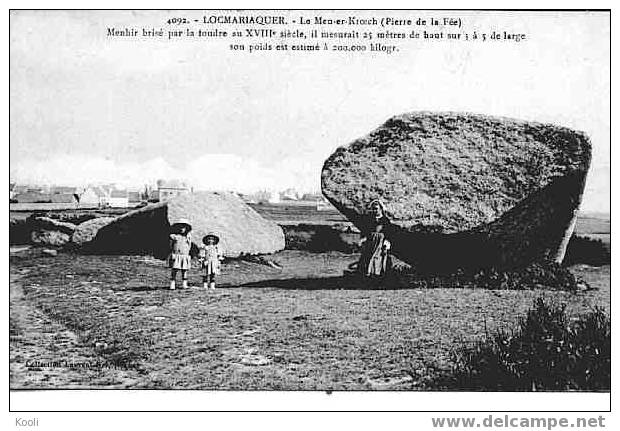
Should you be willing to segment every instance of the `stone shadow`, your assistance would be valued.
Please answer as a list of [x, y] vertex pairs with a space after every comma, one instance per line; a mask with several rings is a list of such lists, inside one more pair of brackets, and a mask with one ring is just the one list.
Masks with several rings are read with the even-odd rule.
[[395, 290], [408, 288], [404, 286], [399, 286], [389, 281], [382, 283], [380, 281], [366, 280], [361, 278], [350, 276], [337, 276], [333, 277], [319, 277], [301, 278], [273, 279], [250, 282], [235, 286], [227, 286], [223, 285], [220, 287], [269, 288], [274, 288], [288, 290]]

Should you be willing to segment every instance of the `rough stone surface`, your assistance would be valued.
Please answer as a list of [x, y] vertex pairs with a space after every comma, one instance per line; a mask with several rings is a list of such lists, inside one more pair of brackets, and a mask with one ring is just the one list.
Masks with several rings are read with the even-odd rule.
[[33, 244], [44, 246], [51, 246], [60, 247], [66, 245], [70, 241], [71, 237], [66, 233], [55, 230], [36, 230], [31, 232], [31, 236], [30, 237]]
[[72, 223], [58, 221], [48, 217], [40, 216], [32, 216], [26, 219], [26, 224], [29, 235], [30, 242], [36, 245], [61, 247], [68, 243], [71, 239], [71, 236], [76, 229], [76, 225]]
[[226, 257], [237, 257], [244, 254], [267, 254], [281, 250], [286, 246], [283, 231], [276, 223], [266, 220], [234, 194], [223, 192], [197, 192], [176, 197], [168, 201], [150, 205], [127, 213], [100, 229], [91, 244], [93, 250], [112, 252], [145, 252], [163, 259], [168, 253], [168, 237], [171, 225], [182, 218], [189, 219], [192, 225], [193, 252], [197, 251], [203, 236], [212, 231], [216, 232], [220, 237], [220, 243]]
[[110, 223], [116, 219], [113, 217], [99, 217], [84, 222], [79, 224], [76, 228], [71, 238], [72, 242], [79, 246], [83, 246], [88, 243], [92, 241], [96, 236], [99, 230]]
[[571, 234], [590, 162], [591, 150], [589, 140], [583, 133], [552, 125], [468, 114], [419, 112], [394, 117], [367, 136], [339, 149], [326, 160], [322, 173], [322, 190], [327, 199], [362, 231], [366, 230], [370, 219], [367, 210], [368, 203], [377, 198], [384, 202], [391, 227], [395, 255], [420, 267], [436, 269], [440, 266], [516, 266], [539, 260], [561, 261], [567, 241]]
[[33, 230], [41, 230], [58, 231], [70, 235], [72, 235], [76, 228], [76, 225], [72, 223], [59, 221], [48, 217], [40, 216], [36, 216], [29, 219], [29, 222]]

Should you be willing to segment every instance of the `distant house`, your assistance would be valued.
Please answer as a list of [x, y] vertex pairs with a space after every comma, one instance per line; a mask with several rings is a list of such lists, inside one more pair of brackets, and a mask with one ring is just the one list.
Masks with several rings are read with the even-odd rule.
[[108, 196], [111, 194], [112, 190], [113, 190], [117, 189], [113, 186], [115, 185], [111, 185], [107, 184], [109, 185], [101, 185], [99, 186], [106, 196]]
[[159, 191], [156, 189], [152, 189], [154, 190], [149, 190], [148, 195], [148, 201], [152, 202], [156, 202], [159, 201]]
[[108, 196], [101, 186], [88, 186], [82, 193], [79, 200], [80, 206], [87, 207], [101, 207], [106, 205]]
[[259, 191], [251, 195], [251, 199], [253, 200], [257, 203], [263, 203], [267, 202], [269, 197], [269, 193], [266, 191]]
[[14, 183], [10, 183], [9, 192], [9, 196], [10, 200], [14, 200], [13, 199], [15, 195], [15, 191], [14, 191], [16, 184]]
[[50, 194], [54, 195], [55, 194], [76, 194], [77, 192], [77, 188], [75, 187], [61, 186], [54, 186], [50, 188]]
[[175, 180], [157, 180], [158, 192], [158, 197], [159, 201], [164, 201], [179, 195], [189, 193], [191, 191], [187, 184], [181, 181]]
[[76, 195], [72, 193], [56, 193], [50, 195], [52, 204], [53, 203], [58, 203], [77, 204], [78, 201]]
[[324, 199], [322, 194], [318, 193], [307, 193], [302, 196], [301, 200], [305, 201], [314, 202]]
[[48, 203], [52, 202], [51, 199], [51, 195], [38, 192], [26, 192], [20, 193], [15, 195], [14, 199], [19, 203]]
[[285, 190], [280, 194], [281, 200], [297, 200], [299, 199], [299, 195], [297, 191], [294, 189], [290, 188]]
[[141, 192], [141, 196], [142, 202], [146, 202], [154, 200], [158, 200], [158, 191], [154, 188], [149, 185], [145, 185], [145, 189]]
[[269, 193], [271, 194], [270, 195], [268, 201], [269, 203], [273, 203], [273, 204], [282, 202], [281, 201], [281, 197], [279, 192], [274, 191]]
[[273, 191], [260, 191], [254, 194], [254, 201], [258, 203], [280, 203], [280, 193]]
[[129, 207], [129, 203], [128, 192], [125, 190], [112, 190], [108, 198], [107, 202], [110, 207], [119, 208], [125, 208]]
[[19, 185], [15, 184], [13, 188], [13, 191], [15, 194], [19, 194], [28, 192], [28, 190], [29, 186], [25, 185]]
[[143, 201], [141, 193], [136, 191], [131, 191], [127, 193], [128, 198], [128, 202], [131, 204], [135, 204], [139, 203]]

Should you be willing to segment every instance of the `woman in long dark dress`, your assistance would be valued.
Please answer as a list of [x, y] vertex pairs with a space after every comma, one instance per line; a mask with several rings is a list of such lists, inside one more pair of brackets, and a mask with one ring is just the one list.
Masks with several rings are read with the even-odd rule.
[[358, 270], [361, 275], [374, 278], [385, 276], [390, 266], [390, 255], [391, 243], [388, 237], [391, 224], [385, 213], [384, 207], [381, 201], [377, 200], [373, 200], [369, 205], [369, 215], [366, 229], [362, 234], [361, 256], [358, 265]]

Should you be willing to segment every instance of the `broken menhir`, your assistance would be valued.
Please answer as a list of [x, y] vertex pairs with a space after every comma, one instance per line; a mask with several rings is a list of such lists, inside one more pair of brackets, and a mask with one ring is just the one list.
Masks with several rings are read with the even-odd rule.
[[591, 146], [586, 134], [554, 125], [469, 114], [420, 112], [395, 116], [368, 135], [338, 149], [325, 161], [321, 177], [323, 195], [361, 230], [365, 230], [371, 220], [366, 207], [374, 199], [380, 199], [385, 205], [394, 254], [422, 271], [451, 271], [457, 268], [517, 267], [540, 261], [561, 262], [573, 229], [591, 158]]
[[183, 218], [188, 219], [191, 223], [192, 248], [194, 253], [201, 244], [203, 236], [212, 231], [220, 236], [220, 244], [226, 257], [238, 257], [242, 255], [268, 254], [284, 249], [285, 243], [283, 231], [276, 223], [266, 220], [234, 194], [223, 192], [196, 192], [175, 197], [167, 201], [149, 205], [120, 216], [110, 223], [100, 228], [88, 245], [91, 252], [126, 253], [140, 253], [151, 254], [159, 258], [165, 258], [169, 251], [169, 235], [171, 225]]

